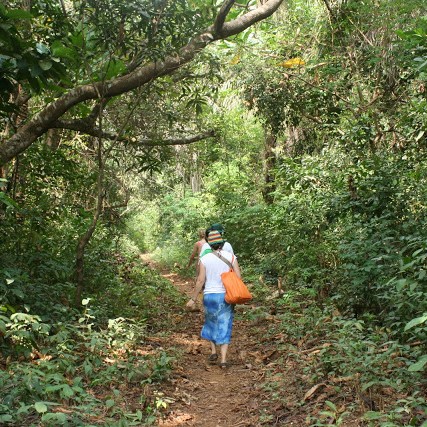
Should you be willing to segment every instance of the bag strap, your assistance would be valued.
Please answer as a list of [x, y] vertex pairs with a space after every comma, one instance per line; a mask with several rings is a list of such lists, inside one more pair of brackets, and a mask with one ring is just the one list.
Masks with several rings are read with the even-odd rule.
[[231, 264], [225, 257], [221, 256], [218, 252], [214, 251], [212, 251], [212, 255], [213, 254], [216, 256], [230, 267], [230, 269], [233, 269], [232, 263], [234, 260], [234, 256], [233, 256]]

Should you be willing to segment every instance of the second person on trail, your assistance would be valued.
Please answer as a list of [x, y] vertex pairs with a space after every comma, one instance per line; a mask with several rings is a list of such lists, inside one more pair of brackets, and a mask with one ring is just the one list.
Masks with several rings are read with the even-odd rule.
[[196, 258], [196, 278], [198, 274], [199, 264], [199, 258], [201, 254], [203, 245], [207, 243], [205, 239], [205, 230], [201, 228], [198, 232], [198, 234], [199, 240], [194, 244], [193, 248], [187, 267], [188, 269]]
[[225, 289], [222, 282], [221, 275], [223, 273], [229, 271], [229, 266], [218, 257], [220, 256], [226, 259], [231, 263], [236, 274], [240, 277], [240, 269], [237, 260], [234, 255], [227, 251], [223, 250], [225, 240], [219, 232], [214, 230], [209, 233], [208, 238], [208, 242], [212, 250], [200, 258], [200, 265], [199, 274], [197, 278], [196, 285], [191, 298], [187, 303], [187, 307], [191, 309], [194, 305], [200, 292], [204, 289], [203, 294], [203, 301], [205, 316], [204, 324], [201, 333], [201, 337], [210, 341], [211, 349], [211, 353], [208, 360], [214, 362], [218, 358], [216, 346], [220, 346], [220, 366], [223, 368], [227, 367], [227, 354], [228, 348], [231, 338], [234, 314], [234, 306], [225, 302]]

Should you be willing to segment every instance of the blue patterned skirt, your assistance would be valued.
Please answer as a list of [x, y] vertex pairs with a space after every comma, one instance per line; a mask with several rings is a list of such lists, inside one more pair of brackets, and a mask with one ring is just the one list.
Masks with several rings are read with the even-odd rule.
[[216, 294], [205, 294], [203, 300], [205, 315], [205, 321], [201, 333], [201, 337], [213, 342], [218, 345], [230, 343], [233, 323], [234, 311], [234, 307], [231, 305], [225, 302], [225, 293], [220, 293]]

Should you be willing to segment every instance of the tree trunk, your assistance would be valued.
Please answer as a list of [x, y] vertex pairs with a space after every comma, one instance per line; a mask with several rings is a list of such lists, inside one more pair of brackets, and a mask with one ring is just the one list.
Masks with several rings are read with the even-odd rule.
[[274, 150], [277, 144], [277, 140], [276, 136], [271, 133], [271, 131], [265, 131], [264, 161], [264, 186], [262, 192], [263, 198], [266, 204], [273, 204], [274, 198], [272, 194], [276, 190], [275, 182], [275, 178], [276, 156]]
[[201, 191], [201, 177], [199, 168], [198, 163], [198, 158], [197, 153], [193, 153], [192, 157], [194, 169], [191, 176], [191, 181], [192, 193], [196, 193]]
[[[103, 110], [104, 102], [100, 102], [101, 106], [98, 113], [99, 115], [99, 134], [97, 139], [98, 143], [97, 150], [98, 175], [97, 184], [97, 202], [95, 212], [91, 224], [85, 233], [79, 238], [77, 246], [74, 276], [75, 275], [76, 286], [75, 303], [76, 307], [80, 307], [84, 288], [84, 260], [85, 250], [96, 228], [99, 219], [104, 209], [105, 188], [104, 184], [105, 168], [106, 161], [108, 158], [115, 143], [119, 139], [121, 131], [125, 128], [132, 113], [133, 109], [130, 112], [126, 120], [123, 124], [121, 130], [117, 135], [115, 139], [107, 149], [103, 153]], [[125, 205], [128, 203], [129, 194], [127, 194]]]
[[[103, 142], [100, 136], [98, 140], [97, 154], [98, 166], [97, 193], [97, 202], [95, 212], [91, 224], [85, 233], [79, 238], [76, 251], [75, 274], [76, 287], [75, 302], [75, 306], [78, 307], [81, 305], [82, 297], [84, 289], [84, 257], [86, 248], [96, 228], [99, 219], [103, 210], [103, 201], [105, 196], [104, 183], [105, 160], [103, 158]], [[99, 114], [99, 124], [100, 134], [102, 131], [102, 108]]]
[[82, 300], [82, 296], [84, 288], [84, 259], [85, 251], [86, 247], [90, 240], [96, 228], [97, 223], [100, 216], [102, 212], [102, 204], [103, 196], [98, 194], [98, 199], [97, 208], [93, 219], [91, 224], [88, 229], [79, 239], [76, 252], [75, 273], [76, 288], [75, 303], [76, 307], [80, 306]]

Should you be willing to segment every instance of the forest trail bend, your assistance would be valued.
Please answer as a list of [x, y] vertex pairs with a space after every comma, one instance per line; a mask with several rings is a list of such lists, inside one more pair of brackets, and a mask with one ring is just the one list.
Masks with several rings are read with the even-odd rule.
[[[208, 342], [200, 338], [200, 333], [203, 322], [203, 313], [198, 302], [199, 311], [188, 311], [174, 316], [177, 320], [166, 337], [158, 337], [159, 345], [168, 350], [178, 352], [179, 356], [171, 380], [162, 387], [164, 398], [169, 402], [166, 416], [157, 424], [162, 427], [183, 426], [218, 427], [254, 427], [264, 425], [260, 420], [261, 406], [266, 404], [266, 395], [261, 385], [264, 381], [266, 369], [272, 349], [261, 344], [259, 325], [241, 319], [239, 311], [251, 309], [246, 306], [238, 306], [233, 328], [233, 335], [228, 354], [229, 367], [225, 369], [208, 361], [210, 350]], [[195, 281], [183, 278], [173, 273], [163, 272], [162, 276], [169, 280], [185, 295], [190, 295]], [[291, 421], [285, 425], [302, 425]], [[274, 423], [266, 425], [284, 425]], [[267, 324], [263, 327], [268, 328]]]

